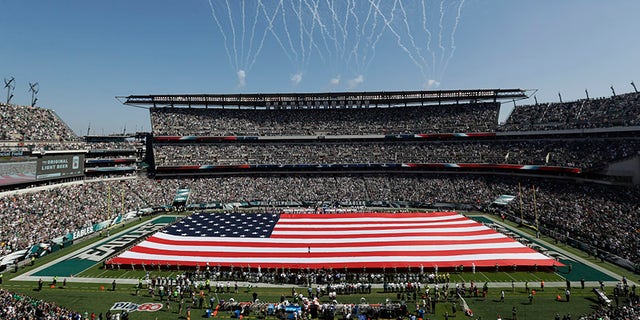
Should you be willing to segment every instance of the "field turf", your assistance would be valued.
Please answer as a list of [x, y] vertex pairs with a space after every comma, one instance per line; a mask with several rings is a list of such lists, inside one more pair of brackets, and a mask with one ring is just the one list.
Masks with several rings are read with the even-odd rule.
[[[579, 315], [590, 314], [597, 304], [591, 286], [584, 289], [575, 288], [575, 282], [570, 302], [564, 302], [564, 288], [547, 286], [545, 292], [537, 291], [533, 303], [529, 303], [528, 296], [523, 287], [519, 285], [513, 293], [510, 282], [521, 283], [528, 280], [531, 289], [539, 289], [539, 283], [542, 279], [548, 284], [563, 284], [566, 278], [575, 281], [575, 273], [580, 270], [580, 266], [576, 265], [571, 273], [564, 267], [559, 268], [558, 272], [533, 272], [502, 269], [497, 271], [451, 273], [451, 284], [474, 281], [479, 287], [485, 282], [491, 282], [487, 299], [479, 297], [467, 297], [467, 303], [474, 313], [473, 319], [495, 319], [500, 315], [505, 319], [511, 319], [513, 306], [517, 311], [517, 319], [553, 319], [557, 312], [560, 316], [571, 314], [574, 319]], [[8, 281], [13, 277], [32, 270], [37, 267], [68, 254], [76, 249], [91, 245], [103, 238], [95, 237], [61, 251], [39, 259], [34, 267], [29, 266], [21, 267], [18, 273], [7, 272], [1, 287], [23, 295], [55, 302], [68, 308], [82, 312], [86, 311], [104, 314], [116, 302], [131, 302], [139, 304], [150, 302], [159, 302], [157, 297], [151, 298], [144, 289], [136, 296], [133, 284], [118, 283], [116, 291], [110, 291], [111, 279], [139, 279], [146, 274], [146, 270], [106, 270], [100, 268], [101, 264], [90, 266], [73, 277], [80, 278], [104, 278], [104, 284], [74, 282], [71, 278], [65, 288], [49, 288], [47, 281], [41, 291], [37, 291], [37, 281]], [[221, 293], [216, 296], [217, 300], [233, 298], [237, 301], [251, 301], [253, 291], [257, 293], [260, 300], [267, 302], [279, 302], [281, 296], [291, 296], [291, 286], [271, 286], [264, 284], [253, 284], [251, 289], [241, 286], [238, 293]], [[339, 295], [336, 300], [340, 303], [359, 303], [363, 297], [369, 303], [382, 303], [386, 300], [398, 301], [397, 293], [384, 293], [381, 288], [374, 288], [372, 294]], [[185, 319], [185, 311], [177, 314], [177, 303], [171, 302], [171, 310], [167, 310], [166, 305], [158, 312], [146, 312], [138, 311], [130, 313], [130, 319]], [[449, 315], [449, 319], [469, 319], [460, 309], [459, 304], [452, 301], [437, 303], [436, 314], [426, 315], [430, 319], [444, 319], [446, 311]], [[633, 280], [633, 275], [560, 243], [558, 246], [592, 263], [612, 270]], [[151, 276], [173, 276], [179, 272], [168, 270], [151, 270]], [[201, 319], [205, 313], [203, 309], [193, 308], [192, 319]], [[147, 220], [146, 218], [118, 228], [122, 230]], [[220, 312], [216, 318], [229, 318], [231, 314], [227, 312]], [[506, 294], [504, 303], [499, 301], [500, 290], [504, 290]], [[408, 301], [409, 311], [415, 311], [416, 302]], [[251, 319], [255, 318], [256, 314], [249, 314], [244, 318]], [[306, 293], [306, 288], [297, 288], [298, 292]], [[457, 311], [454, 315], [452, 307], [454, 303]], [[57, 284], [61, 284], [63, 277], [59, 277]], [[558, 294], [563, 301], [555, 301]], [[608, 294], [611, 295], [612, 288], [608, 286]], [[320, 300], [327, 303], [328, 299], [325, 297]]]
[[[571, 302], [555, 301], [557, 294], [564, 300], [564, 292], [562, 288], [548, 288], [543, 292], [537, 291], [533, 303], [529, 304], [528, 297], [523, 288], [517, 288], [514, 294], [510, 288], [505, 288], [505, 301], [501, 303], [499, 298], [500, 288], [490, 288], [487, 299], [470, 297], [465, 300], [474, 313], [474, 318], [495, 319], [500, 315], [507, 319], [511, 318], [512, 308], [516, 306], [518, 319], [552, 319], [556, 313], [561, 315], [572, 314], [575, 319], [577, 315], [589, 314], [596, 302], [590, 288], [580, 289], [572, 289]], [[104, 314], [115, 302], [132, 302], [140, 304], [150, 302], [159, 302], [158, 295], [153, 300], [144, 290], [136, 297], [134, 285], [120, 285], [112, 292], [109, 285], [72, 283], [65, 288], [51, 288], [45, 285], [42, 291], [37, 291], [36, 283], [17, 282], [2, 286], [11, 291], [50, 301], [54, 301], [63, 306], [82, 312], [86, 311]], [[227, 293], [217, 294], [217, 300], [233, 298], [237, 301], [250, 301], [252, 293], [256, 292], [261, 301], [279, 301], [281, 295], [291, 296], [291, 287], [269, 287], [255, 286], [249, 290], [245, 287], [241, 287], [238, 293]], [[339, 303], [359, 303], [363, 297], [369, 303], [382, 303], [387, 299], [397, 301], [397, 293], [383, 293], [381, 289], [374, 289], [371, 294], [338, 295], [337, 299]], [[130, 319], [185, 319], [185, 310], [181, 314], [177, 314], [177, 303], [171, 302], [171, 310], [164, 308], [156, 312], [144, 312], [138, 311], [130, 313]], [[452, 319], [469, 319], [460, 309], [459, 304], [450, 301], [437, 303], [436, 315], [428, 315], [429, 319], [443, 319], [446, 311]], [[194, 308], [192, 312], [192, 319], [201, 318], [205, 313], [204, 309]], [[231, 314], [227, 312], [220, 312], [216, 318], [229, 318]], [[408, 304], [410, 312], [415, 310], [415, 302], [411, 301]], [[455, 303], [457, 311], [454, 316], [451, 308]], [[245, 318], [250, 319], [255, 318], [256, 314], [249, 314]], [[298, 288], [297, 292], [306, 292], [306, 288]], [[328, 299], [325, 297], [320, 300], [327, 303]]]

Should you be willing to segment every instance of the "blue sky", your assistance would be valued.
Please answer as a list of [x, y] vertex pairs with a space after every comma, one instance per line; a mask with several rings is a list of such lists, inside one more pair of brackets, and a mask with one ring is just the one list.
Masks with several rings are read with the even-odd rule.
[[[93, 134], [150, 129], [148, 111], [121, 106], [114, 96], [135, 94], [187, 93], [319, 92], [325, 91], [410, 90], [422, 89], [431, 81], [431, 89], [514, 88], [538, 89], [538, 101], [557, 101], [559, 91], [565, 100], [583, 98], [587, 88], [592, 97], [611, 95], [610, 84], [620, 93], [631, 91], [630, 81], [640, 82], [639, 0], [542, 0], [530, 1], [508, 0], [466, 0], [457, 15], [462, 0], [340, 0], [285, 0], [282, 7], [274, 0], [246, 1], [243, 24], [241, 2], [209, 0], [170, 1], [166, 0], [112, 1], [0, 1], [0, 78], [16, 77], [14, 104], [30, 104], [28, 82], [40, 82], [39, 106], [53, 108], [78, 134], [85, 134], [90, 123]], [[337, 16], [346, 13], [348, 23], [333, 29], [332, 13], [324, 3], [337, 2], [333, 9]], [[427, 31], [432, 33], [431, 43], [423, 27], [422, 2], [425, 6]], [[245, 69], [246, 77], [242, 86], [237, 72]], [[252, 43], [251, 35], [256, 9], [258, 17]], [[319, 3], [316, 15], [311, 14], [309, 4]], [[269, 15], [272, 20], [270, 29], [265, 18]], [[0, 98], [4, 101], [6, 93], [0, 91]]]

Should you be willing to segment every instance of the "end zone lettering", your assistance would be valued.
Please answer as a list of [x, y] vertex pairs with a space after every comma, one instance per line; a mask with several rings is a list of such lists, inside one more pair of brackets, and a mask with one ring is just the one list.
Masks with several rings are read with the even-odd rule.
[[109, 241], [89, 248], [71, 257], [99, 262], [115, 252], [124, 248], [131, 243], [142, 236], [149, 234], [164, 227], [170, 223], [156, 223], [152, 222], [147, 222], [143, 225], [132, 231], [126, 233], [119, 237]]
[[128, 312], [141, 311], [153, 312], [157, 311], [161, 309], [163, 305], [160, 303], [148, 303], [138, 304], [131, 302], [117, 302], [109, 309], [114, 311], [119, 310], [124, 310]]

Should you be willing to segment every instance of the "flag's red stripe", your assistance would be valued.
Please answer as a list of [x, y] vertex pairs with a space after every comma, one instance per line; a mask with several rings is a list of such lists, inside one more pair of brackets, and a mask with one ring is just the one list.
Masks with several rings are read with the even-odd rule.
[[495, 234], [495, 230], [489, 229], [484, 230], [469, 231], [465, 232], [463, 231], [453, 232], [407, 232], [391, 234], [380, 233], [380, 234], [373, 233], [363, 234], [341, 234], [319, 235], [297, 234], [280, 235], [273, 232], [270, 238], [275, 239], [279, 238], [300, 239], [321, 239], [352, 238], [356, 238], [361, 237], [374, 238], [396, 236], [407, 236], [411, 237], [426, 236], [440, 236], [459, 237], [477, 235]]
[[[337, 270], [345, 268], [352, 269], [360, 269], [364, 268], [373, 269], [391, 268], [396, 267], [405, 268], [409, 267], [414, 268], [424, 267], [425, 272], [433, 272], [435, 266], [442, 268], [456, 267], [462, 265], [468, 270], [471, 266], [472, 261], [464, 260], [458, 260], [431, 262], [430, 263], [426, 257], [424, 262], [407, 262], [399, 259], [382, 262], [371, 262], [325, 263], [262, 263], [258, 264], [252, 261], [228, 263], [208, 263], [215, 266], [228, 267], [232, 266], [237, 267], [249, 267], [256, 268], [259, 266], [264, 270], [267, 268], [293, 268], [327, 269], [332, 268]], [[489, 260], [483, 260], [473, 261], [476, 267], [489, 267], [494, 268], [497, 263], [500, 267], [499, 271], [511, 271], [513, 265], [520, 267], [531, 267], [536, 266], [540, 267], [563, 266], [562, 263], [549, 259], [545, 260], [527, 259], [493, 259]], [[206, 262], [187, 261], [172, 261], [159, 259], [149, 260], [142, 259], [122, 258], [117, 257], [109, 261], [110, 264], [120, 264], [124, 265], [131, 264], [159, 265], [182, 266], [189, 266], [194, 267], [199, 265], [202, 269], [206, 264]]]
[[[445, 245], [468, 244], [499, 243], [516, 241], [507, 237], [501, 238], [483, 239], [457, 240], [459, 239], [431, 241], [386, 241], [366, 242], [334, 243], [316, 243], [312, 245], [317, 248], [360, 247], [358, 246], [368, 247], [372, 245], [398, 246], [411, 245]], [[268, 248], [276, 246], [286, 248], [307, 248], [309, 244], [300, 242], [294, 243], [270, 243], [260, 242], [258, 237], [256, 241], [246, 242], [233, 242], [211, 241], [187, 240], [174, 240], [161, 238], [153, 236], [147, 239], [147, 241], [161, 244], [190, 246], [199, 246], [208, 247], [215, 246], [238, 247], [261, 247]]]
[[281, 214], [280, 217], [286, 219], [316, 219], [321, 220], [332, 219], [355, 218], [389, 218], [393, 219], [410, 218], [437, 217], [457, 216], [460, 214], [456, 212], [444, 212], [422, 213], [418, 212], [412, 213], [386, 213], [366, 212], [364, 213], [361, 212], [357, 213], [340, 213], [318, 214]]
[[[409, 220], [403, 220], [400, 218], [393, 218], [388, 220], [368, 221], [344, 221], [346, 220], [341, 218], [337, 219], [312, 219], [315, 220], [311, 222], [307, 221], [302, 221], [299, 219], [293, 219], [297, 221], [289, 219], [280, 218], [277, 223], [277, 225], [307, 225], [311, 224], [316, 225], [329, 225], [358, 224], [362, 225], [371, 224], [384, 224], [388, 223], [397, 224], [418, 224], [416, 223], [425, 224], [438, 224], [447, 222], [466, 221], [473, 222], [479, 224], [479, 223], [462, 216], [456, 218], [444, 220], [427, 221], [423, 220], [417, 220], [413, 221]], [[309, 219], [308, 217], [303, 219]]]
[[[351, 228], [335, 228], [326, 226], [322, 228], [317, 228], [307, 227], [304, 226], [292, 228], [280, 228], [279, 224], [275, 226], [274, 231], [297, 231], [301, 232], [312, 231], [328, 231], [365, 230], [373, 230], [371, 231], [379, 230], [410, 229], [427, 228], [431, 229], [452, 228], [475, 227], [481, 224], [476, 222], [471, 221], [471, 222], [463, 224], [444, 224], [414, 225], [396, 226], [375, 226], [367, 227], [365, 223], [361, 226], [354, 226]], [[337, 225], [343, 225], [343, 223]]]
[[402, 247], [395, 251], [348, 252], [314, 252], [313, 248], [308, 252], [278, 252], [276, 247], [270, 250], [247, 252], [226, 252], [222, 251], [214, 252], [189, 251], [189, 247], [179, 250], [169, 250], [149, 248], [138, 245], [128, 250], [133, 252], [157, 255], [158, 256], [184, 256], [201, 257], [224, 258], [294, 258], [306, 259], [344, 257], [362, 257], [375, 256], [396, 257], [423, 256], [427, 259], [434, 256], [452, 256], [463, 255], [486, 254], [519, 253], [531, 253], [536, 251], [526, 247], [512, 248], [465, 249], [434, 251], [401, 251]]

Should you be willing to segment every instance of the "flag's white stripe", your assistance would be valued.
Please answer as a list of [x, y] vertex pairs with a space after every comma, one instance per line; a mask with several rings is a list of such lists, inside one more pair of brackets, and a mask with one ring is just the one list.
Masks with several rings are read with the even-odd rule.
[[280, 236], [287, 235], [323, 236], [342, 235], [356, 235], [379, 234], [395, 234], [418, 233], [443, 233], [462, 232], [483, 231], [488, 229], [487, 227], [480, 225], [481, 226], [476, 226], [452, 228], [420, 228], [410, 229], [402, 228], [382, 230], [333, 230], [313, 231], [314, 230], [299, 231], [274, 230], [271, 234]]
[[461, 219], [462, 215], [439, 216], [431, 217], [404, 217], [400, 216], [396, 217], [374, 217], [368, 216], [348, 218], [344, 217], [334, 218], [324, 217], [318, 214], [318, 218], [292, 218], [280, 217], [279, 222], [284, 223], [300, 223], [302, 224], [318, 222], [331, 223], [366, 223], [371, 222], [375, 223], [386, 222], [396, 222], [400, 221], [413, 222], [434, 222], [450, 220]]
[[506, 236], [500, 233], [496, 233], [477, 235], [455, 236], [446, 235], [436, 236], [403, 236], [372, 237], [336, 238], [310, 238], [306, 239], [294, 238], [247, 238], [225, 237], [208, 237], [186, 236], [179, 236], [169, 234], [162, 232], [158, 232], [154, 236], [162, 239], [182, 241], [203, 241], [240, 243], [247, 242], [259, 242], [267, 244], [288, 243], [376, 243], [406, 241], [440, 241], [463, 240], [471, 240], [494, 239], [505, 238]]
[[432, 245], [382, 246], [346, 247], [301, 247], [297, 248], [283, 247], [257, 247], [248, 246], [244, 247], [230, 246], [194, 246], [174, 244], [175, 245], [157, 243], [146, 240], [137, 245], [140, 247], [173, 251], [216, 252], [263, 252], [263, 251], [283, 253], [306, 253], [310, 250], [315, 253], [324, 253], [331, 252], [336, 253], [359, 252], [401, 251], [434, 252], [448, 250], [465, 250], [488, 249], [521, 248], [525, 246], [517, 242], [488, 243], [472, 244], [442, 245]]
[[[435, 224], [432, 222], [417, 222], [412, 224], [392, 223], [370, 223], [366, 224], [358, 223], [347, 223], [331, 225], [321, 224], [320, 223], [312, 224], [306, 223], [298, 225], [294, 224], [282, 224], [278, 223], [275, 228], [304, 228], [317, 229], [340, 228], [356, 228], [379, 227], [401, 227], [408, 228], [406, 227], [427, 226], [432, 226]], [[473, 221], [465, 220], [458, 221], [446, 221], [436, 223], [439, 225], [455, 225], [466, 224], [471, 225], [475, 223]]]
[[484, 261], [489, 260], [493, 261], [498, 260], [535, 260], [548, 261], [549, 258], [537, 252], [527, 253], [483, 254], [450, 255], [444, 256], [404, 256], [400, 257], [380, 256], [357, 256], [335, 257], [311, 258], [298, 257], [292, 258], [285, 258], [276, 256], [265, 258], [229, 257], [202, 257], [175, 255], [159, 255], [133, 252], [128, 251], [119, 256], [120, 258], [144, 260], [149, 262], [156, 261], [174, 261], [197, 262], [214, 264], [219, 263], [228, 263], [240, 265], [245, 264], [273, 263], [274, 264], [315, 264], [348, 263], [369, 263], [373, 262], [382, 263], [387, 263], [395, 261], [410, 262], [426, 262], [424, 263], [459, 261]]

